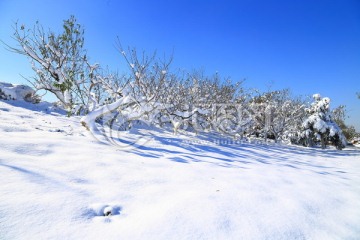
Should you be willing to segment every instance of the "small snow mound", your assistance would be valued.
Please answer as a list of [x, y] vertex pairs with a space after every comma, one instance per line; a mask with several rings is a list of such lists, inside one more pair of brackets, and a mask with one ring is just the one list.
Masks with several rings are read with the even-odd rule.
[[103, 212], [104, 216], [108, 216], [113, 215], [114, 211], [113, 207], [109, 206], [105, 207], [105, 208]]
[[0, 82], [0, 99], [9, 100], [24, 100], [28, 102], [35, 102], [35, 90], [30, 87], [26, 85], [20, 85], [8, 83]]
[[121, 206], [114, 204], [93, 204], [89, 206], [90, 207], [86, 210], [85, 214], [88, 218], [101, 217], [108, 217], [113, 216], [120, 215], [121, 207]]

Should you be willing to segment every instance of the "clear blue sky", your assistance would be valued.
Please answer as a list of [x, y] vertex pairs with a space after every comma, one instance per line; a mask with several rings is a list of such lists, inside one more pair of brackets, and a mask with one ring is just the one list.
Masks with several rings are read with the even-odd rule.
[[[0, 39], [11, 44], [16, 44], [11, 38], [13, 31], [11, 25], [17, 21], [31, 27], [37, 19], [46, 27], [56, 30], [61, 28], [63, 20], [73, 14], [85, 28], [85, 41], [91, 60], [114, 69], [123, 69], [121, 57], [115, 48], [116, 36], [120, 38], [123, 46], [132, 46], [150, 53], [155, 50], [161, 55], [174, 53], [173, 67], [189, 70], [204, 69], [209, 75], [218, 71], [222, 76], [229, 76], [235, 80], [246, 79], [245, 87], [266, 90], [272, 82], [272, 89], [290, 88], [295, 95], [308, 95], [319, 93], [332, 99], [332, 107], [342, 104], [347, 105], [350, 117], [347, 121], [360, 131], [360, 102], [354, 94], [360, 90], [360, 0], [264, 0], [212, 1], [184, 0], [162, 1], [130, 0], [126, 1], [104, 0], [64, 0], [60, 1], [46, 0], [0, 0]], [[26, 82], [18, 75], [31, 76], [32, 72], [25, 57], [8, 52], [0, 45], [0, 80], [17, 83]]]

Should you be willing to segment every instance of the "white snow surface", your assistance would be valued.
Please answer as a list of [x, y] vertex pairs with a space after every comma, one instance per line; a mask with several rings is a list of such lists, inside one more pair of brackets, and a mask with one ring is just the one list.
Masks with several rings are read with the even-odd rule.
[[[360, 150], [356, 148], [347, 148], [342, 151], [331, 149], [326, 150], [270, 144], [243, 143], [231, 144], [225, 142], [215, 143], [211, 134], [200, 137], [183, 132], [173, 136], [172, 132], [149, 127], [135, 129], [120, 135], [122, 143], [143, 135], [149, 136], [142, 146], [136, 144], [131, 148], [122, 148], [109, 143], [98, 141], [80, 125], [80, 117], [69, 117], [45, 103], [33, 104], [21, 101], [0, 101], [0, 240], [25, 239], [169, 239], [360, 239]], [[111, 215], [103, 216], [110, 211]]]

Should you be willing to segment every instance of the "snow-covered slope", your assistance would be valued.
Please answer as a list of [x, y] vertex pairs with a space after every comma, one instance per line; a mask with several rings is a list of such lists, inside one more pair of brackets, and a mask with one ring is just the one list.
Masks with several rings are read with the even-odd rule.
[[[214, 143], [211, 136], [197, 137], [187, 134], [175, 136], [170, 132], [145, 128], [134, 131], [129, 135], [122, 135], [123, 143], [146, 132], [152, 134], [145, 145], [125, 148], [97, 141], [81, 126], [77, 117], [68, 118], [48, 104], [35, 105], [19, 101], [0, 101], [0, 239], [197, 239], [360, 239], [360, 150], [346, 149], [342, 151], [314, 149], [290, 146], [268, 145], [243, 143], [239, 144]], [[104, 210], [113, 212], [111, 216], [103, 216]]]

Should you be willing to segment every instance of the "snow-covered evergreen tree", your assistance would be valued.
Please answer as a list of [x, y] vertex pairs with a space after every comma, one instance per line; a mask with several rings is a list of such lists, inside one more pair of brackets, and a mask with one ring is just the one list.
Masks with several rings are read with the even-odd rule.
[[319, 94], [313, 94], [314, 101], [311, 105], [311, 107], [307, 109], [308, 117], [303, 123], [302, 126], [303, 130], [300, 136], [300, 142], [304, 145], [309, 146], [313, 146], [316, 142], [320, 141], [322, 148], [325, 148], [329, 140], [340, 150], [345, 147], [347, 143], [346, 139], [341, 130], [339, 126], [333, 121], [330, 110], [330, 99], [326, 97], [322, 98]]

